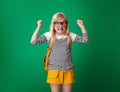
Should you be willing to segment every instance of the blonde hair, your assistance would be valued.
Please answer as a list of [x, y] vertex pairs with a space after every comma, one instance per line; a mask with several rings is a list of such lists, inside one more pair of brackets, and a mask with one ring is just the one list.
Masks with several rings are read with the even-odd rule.
[[57, 13], [53, 15], [51, 22], [50, 29], [51, 37], [50, 42], [52, 45], [55, 41], [56, 37], [55, 33], [54, 24], [58, 19], [64, 19], [65, 20], [67, 24], [65, 34], [66, 35], [68, 39], [67, 43], [69, 47], [71, 47], [71, 43], [72, 43], [69, 30], [69, 26], [68, 21], [64, 13], [60, 12], [57, 12]]

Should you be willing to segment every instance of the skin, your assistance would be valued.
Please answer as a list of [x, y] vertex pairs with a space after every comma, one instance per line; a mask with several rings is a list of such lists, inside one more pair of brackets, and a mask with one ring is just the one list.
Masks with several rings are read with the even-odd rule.
[[[54, 28], [56, 32], [56, 35], [64, 35], [65, 34], [66, 26], [68, 24], [64, 23], [66, 24], [59, 24], [59, 26], [55, 26]], [[61, 19], [56, 22], [65, 22], [64, 19]]]
[[[50, 84], [51, 90], [53, 92], [60, 92], [60, 88], [62, 85], [62, 92], [71, 92], [72, 86], [72, 84], [61, 84], [63, 85], [57, 84]], [[38, 34], [42, 26], [42, 20], [38, 20], [37, 23], [37, 27], [34, 32], [31, 39], [31, 43], [38, 38]], [[54, 27], [56, 32], [56, 35], [64, 35], [66, 29], [66, 25], [64, 24], [59, 24], [61, 25], [57, 26]], [[82, 20], [79, 19], [75, 22], [77, 22], [77, 24], [80, 28], [82, 32], [83, 33], [87, 33], [87, 32], [85, 28], [84, 24]], [[59, 20], [58, 21], [58, 22], [62, 22], [65, 20], [63, 19]]]

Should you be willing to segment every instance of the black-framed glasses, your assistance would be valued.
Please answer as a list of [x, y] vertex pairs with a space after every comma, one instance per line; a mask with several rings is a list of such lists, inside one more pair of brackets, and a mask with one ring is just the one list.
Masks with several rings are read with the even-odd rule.
[[65, 26], [66, 26], [67, 22], [65, 21], [61, 22], [56, 22], [55, 23], [54, 22], [55, 26], [59, 27], [60, 25]]

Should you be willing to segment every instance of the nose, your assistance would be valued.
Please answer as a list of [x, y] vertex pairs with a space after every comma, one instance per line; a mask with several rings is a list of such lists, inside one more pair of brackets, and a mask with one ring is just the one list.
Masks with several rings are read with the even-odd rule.
[[62, 25], [59, 25], [59, 28], [62, 28]]

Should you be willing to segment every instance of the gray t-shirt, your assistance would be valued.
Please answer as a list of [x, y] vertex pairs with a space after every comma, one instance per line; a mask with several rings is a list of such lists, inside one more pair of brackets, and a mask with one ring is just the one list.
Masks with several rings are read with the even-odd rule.
[[[48, 65], [49, 70], [67, 70], [73, 68], [72, 57], [71, 53], [71, 49], [68, 47], [67, 42], [67, 36], [66, 36], [61, 35], [57, 36], [52, 48], [51, 53], [49, 57], [49, 67]], [[70, 35], [72, 42], [87, 43], [89, 39], [88, 36], [88, 34], [87, 33], [83, 33], [83, 34], [82, 36], [78, 36], [77, 34], [70, 32]], [[32, 42], [32, 44], [40, 44], [44, 42], [49, 42], [50, 40], [51, 35], [50, 32], [47, 32], [42, 35], [43, 36], [38, 37], [38, 38], [37, 40]]]

